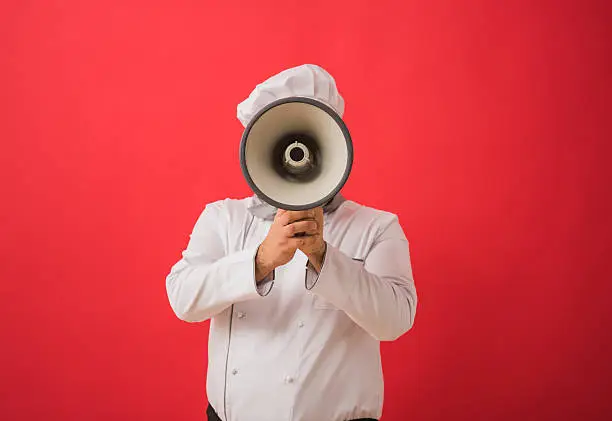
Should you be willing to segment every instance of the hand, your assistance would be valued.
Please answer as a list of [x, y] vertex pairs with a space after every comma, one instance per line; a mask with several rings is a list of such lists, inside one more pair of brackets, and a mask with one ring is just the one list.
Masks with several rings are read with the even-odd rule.
[[315, 210], [300, 211], [288, 211], [279, 209], [277, 213], [270, 229], [265, 239], [261, 244], [257, 252], [256, 259], [256, 279], [258, 283], [262, 280], [277, 267], [288, 263], [293, 257], [297, 249], [308, 245], [312, 235], [315, 235], [318, 231], [318, 224], [315, 218], [316, 214]]
[[326, 250], [326, 243], [323, 237], [323, 230], [324, 216], [322, 207], [317, 207], [312, 210], [314, 213], [314, 219], [317, 223], [317, 227], [316, 231], [305, 238], [305, 242], [298, 247], [302, 252], [308, 256], [310, 262], [317, 272], [320, 272], [323, 260]]

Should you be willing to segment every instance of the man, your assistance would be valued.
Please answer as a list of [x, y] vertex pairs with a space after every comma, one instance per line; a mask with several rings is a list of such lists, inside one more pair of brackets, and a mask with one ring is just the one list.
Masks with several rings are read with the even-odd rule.
[[[227, 199], [208, 204], [196, 223], [182, 259], [173, 266], [166, 280], [168, 296], [173, 310], [180, 319], [190, 322], [210, 321], [207, 388], [209, 420], [243, 421], [335, 421], [379, 419], [382, 413], [383, 387], [379, 342], [394, 340], [409, 330], [413, 323], [417, 302], [411, 267], [408, 242], [396, 215], [357, 204], [338, 195], [322, 207], [305, 211], [276, 210], [255, 196], [244, 199]], [[259, 84], [247, 99], [238, 106], [238, 116], [244, 127], [258, 111], [274, 100], [290, 96], [307, 96], [327, 104], [343, 116], [344, 102], [331, 75], [318, 66], [305, 65], [286, 70]], [[295, 233], [307, 233], [296, 238]]]

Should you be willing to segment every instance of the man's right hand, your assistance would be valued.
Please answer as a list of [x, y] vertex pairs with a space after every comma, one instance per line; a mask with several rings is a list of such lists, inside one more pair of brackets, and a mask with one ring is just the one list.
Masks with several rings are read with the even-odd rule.
[[267, 277], [276, 267], [281, 266], [289, 262], [293, 257], [297, 249], [305, 243], [305, 237], [295, 237], [296, 234], [302, 233], [306, 236], [317, 233], [318, 224], [315, 218], [315, 213], [313, 210], [299, 211], [288, 211], [279, 209], [277, 212], [271, 227], [265, 239], [261, 244], [257, 252], [256, 259], [256, 279], [258, 283]]

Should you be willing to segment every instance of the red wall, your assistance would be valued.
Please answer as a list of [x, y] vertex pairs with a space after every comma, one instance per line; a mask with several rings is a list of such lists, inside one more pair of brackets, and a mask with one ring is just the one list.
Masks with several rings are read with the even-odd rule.
[[207, 325], [189, 325], [174, 318], [165, 296], [165, 276], [185, 245], [192, 226], [207, 201], [250, 194], [241, 176], [237, 157], [241, 128], [235, 117], [236, 106], [259, 81], [284, 68], [308, 62], [320, 64], [334, 75], [347, 102], [346, 120], [355, 140], [356, 162], [344, 194], [359, 202], [398, 213], [410, 241], [420, 301], [414, 330], [396, 342], [383, 345], [386, 391], [385, 420], [603, 420], [612, 417], [610, 223], [611, 20], [607, 1], [483, 1], [309, 2], [101, 1], [4, 1], [0, 7], [0, 198], [0, 301], [1, 331], [0, 418], [8, 420], [203, 420]]

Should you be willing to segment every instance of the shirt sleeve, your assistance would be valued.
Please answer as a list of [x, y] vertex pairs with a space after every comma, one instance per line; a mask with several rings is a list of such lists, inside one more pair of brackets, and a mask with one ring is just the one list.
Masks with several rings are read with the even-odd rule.
[[255, 258], [259, 245], [237, 252], [227, 254], [225, 240], [227, 235], [223, 234], [228, 227], [229, 221], [218, 202], [207, 205], [195, 225], [186, 248], [182, 254], [182, 259], [175, 263], [166, 278], [166, 290], [171, 307], [179, 319], [190, 322], [198, 322], [206, 320], [219, 313], [236, 302], [261, 298], [269, 293], [274, 281], [274, 271], [258, 284], [255, 278]]
[[395, 340], [409, 330], [413, 325], [417, 303], [417, 297], [410, 259], [409, 244], [396, 216], [393, 221], [387, 226], [374, 243], [364, 261], [354, 260], [332, 245], [328, 244], [321, 270], [318, 274], [312, 265], [307, 265], [305, 278], [306, 288], [325, 299], [339, 309], [344, 311], [351, 319], [378, 340], [385, 341]]

